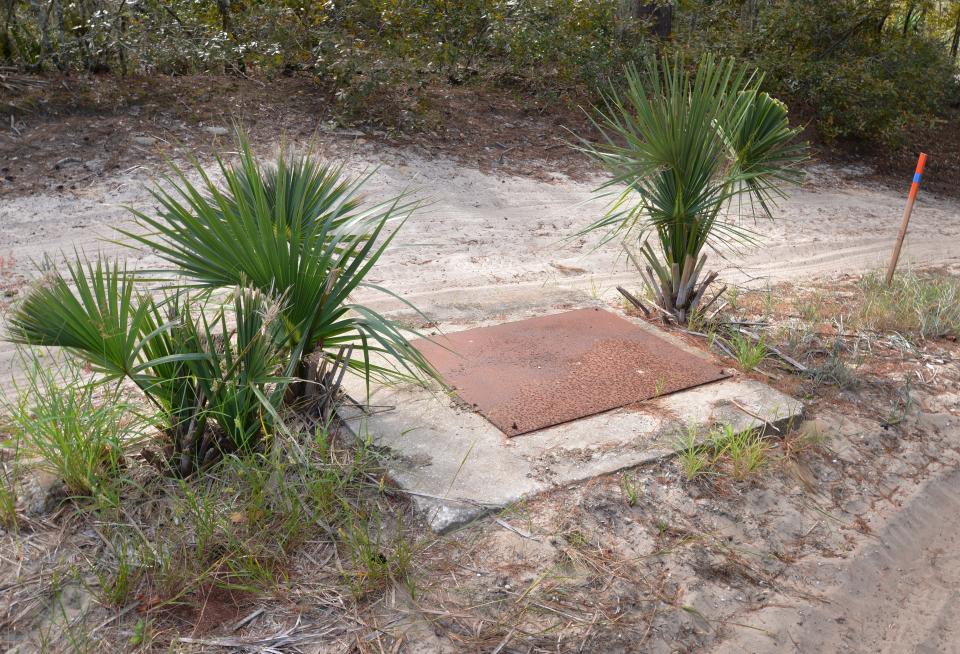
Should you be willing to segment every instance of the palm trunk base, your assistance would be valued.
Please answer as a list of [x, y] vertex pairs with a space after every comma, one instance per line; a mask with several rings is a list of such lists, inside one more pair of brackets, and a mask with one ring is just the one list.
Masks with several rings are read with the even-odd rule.
[[710, 272], [703, 276], [707, 255], [703, 254], [698, 261], [691, 255], [686, 255], [682, 264], [672, 262], [665, 265], [659, 261], [649, 244], [645, 243], [641, 246], [641, 252], [648, 265], [642, 265], [638, 258], [625, 246], [628, 256], [638, 270], [650, 295], [654, 300], [655, 307], [659, 309], [664, 319], [681, 324], [687, 324], [691, 316], [698, 312], [703, 313], [726, 291], [726, 285], [708, 300], [704, 301], [708, 289], [718, 276], [718, 272]]

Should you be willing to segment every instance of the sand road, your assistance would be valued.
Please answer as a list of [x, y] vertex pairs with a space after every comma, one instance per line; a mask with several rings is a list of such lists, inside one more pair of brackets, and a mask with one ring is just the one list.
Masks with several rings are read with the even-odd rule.
[[811, 573], [813, 578], [830, 579], [817, 590], [822, 600], [788, 606], [769, 606], [741, 620], [757, 630], [741, 628], [715, 651], [719, 654], [836, 652], [898, 654], [944, 654], [960, 652], [960, 469], [931, 480], [880, 529], [870, 543], [850, 559], [828, 569]]
[[[566, 239], [601, 213], [603, 204], [591, 200], [595, 182], [559, 178], [549, 181], [490, 175], [443, 160], [429, 160], [400, 152], [378, 152], [367, 149], [333, 154], [352, 157], [357, 171], [379, 167], [369, 186], [370, 196], [382, 198], [408, 189], [427, 203], [404, 226], [393, 250], [382, 260], [374, 277], [427, 312], [471, 303], [483, 308], [498, 303], [528, 302], [539, 296], [571, 289], [613, 297], [616, 284], [637, 285], [636, 277], [614, 243], [597, 248], [595, 239]], [[806, 183], [776, 209], [776, 220], [756, 224], [762, 246], [740, 253], [726, 253], [727, 261], [714, 254], [713, 267], [721, 270], [724, 282], [762, 284], [808, 277], [829, 277], [883, 266], [897, 230], [904, 200], [902, 193], [858, 182], [845, 171], [814, 165]], [[61, 252], [114, 253], [122, 248], [101, 241], [116, 237], [115, 228], [132, 225], [126, 206], [149, 211], [154, 204], [145, 187], [150, 177], [141, 169], [135, 174], [105, 179], [76, 191], [4, 198], [0, 203], [0, 255], [15, 261], [3, 274], [29, 277], [45, 256], [61, 259]], [[920, 194], [903, 257], [908, 264], [960, 267], [960, 202]], [[9, 378], [12, 352], [9, 345], [0, 345], [0, 378]], [[128, 252], [140, 265], [158, 265], [158, 261], [148, 253]], [[382, 309], [389, 309], [392, 302], [381, 302]]]

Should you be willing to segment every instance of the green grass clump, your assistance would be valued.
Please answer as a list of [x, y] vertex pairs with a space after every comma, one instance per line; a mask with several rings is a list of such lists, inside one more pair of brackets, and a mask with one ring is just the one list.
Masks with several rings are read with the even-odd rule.
[[374, 511], [370, 515], [358, 516], [358, 519], [345, 524], [340, 530], [340, 548], [346, 555], [351, 564], [349, 571], [345, 571], [344, 578], [349, 584], [355, 596], [363, 597], [374, 591], [382, 589], [392, 583], [403, 583], [413, 592], [412, 579], [410, 575], [413, 553], [411, 545], [403, 536], [402, 521], [398, 523], [392, 534], [380, 524], [379, 512]]
[[128, 404], [113, 397], [101, 399], [97, 397], [98, 387], [84, 382], [82, 368], [68, 361], [59, 371], [36, 359], [28, 360], [26, 387], [20, 388], [19, 399], [5, 407], [10, 426], [21, 449], [21, 456], [32, 461], [31, 465], [51, 473], [62, 479], [71, 494], [81, 496], [97, 495], [120, 476], [124, 465], [124, 449], [139, 438], [143, 422], [137, 411]]
[[869, 274], [860, 281], [859, 288], [862, 294], [862, 300], [853, 317], [855, 326], [882, 332], [896, 332], [911, 340], [947, 337], [960, 338], [960, 278], [940, 273], [919, 274], [912, 271], [896, 274], [889, 288], [884, 282], [883, 274], [875, 273]]
[[753, 370], [768, 357], [769, 351], [763, 340], [762, 335], [758, 340], [754, 340], [737, 332], [731, 335], [730, 341], [731, 349], [735, 356], [739, 365], [744, 371], [748, 372]]
[[743, 481], [760, 470], [767, 463], [770, 446], [766, 438], [758, 430], [751, 429], [736, 431], [731, 425], [727, 424], [714, 431], [709, 438], [711, 446], [715, 453], [716, 460], [724, 461], [728, 463], [729, 474], [737, 481]]
[[761, 470], [768, 463], [771, 446], [762, 433], [754, 429], [749, 429], [738, 431], [730, 424], [725, 424], [714, 429], [701, 440], [698, 429], [692, 425], [680, 436], [677, 447], [678, 461], [685, 478], [690, 481], [707, 475], [728, 476], [737, 481], [744, 481]]
[[714, 460], [708, 447], [699, 442], [699, 431], [695, 425], [690, 425], [678, 440], [678, 459], [682, 471], [687, 481], [691, 481], [701, 476], [712, 473]]
[[628, 475], [625, 472], [621, 477], [620, 487], [627, 504], [632, 507], [636, 506], [639, 502], [641, 490], [638, 484], [632, 481]]
[[227, 454], [202, 475], [176, 479], [151, 477], [142, 486], [132, 481], [124, 486], [124, 503], [86, 502], [80, 507], [98, 524], [106, 546], [90, 564], [92, 574], [85, 576], [94, 595], [104, 605], [122, 607], [146, 591], [154, 606], [188, 605], [200, 601], [213, 589], [248, 594], [274, 593], [286, 586], [295, 556], [307, 543], [328, 545], [339, 563], [330, 578], [342, 580], [344, 589], [358, 598], [378, 593], [394, 583], [403, 583], [413, 592], [411, 569], [416, 547], [399, 517], [385, 518], [384, 496], [373, 454], [363, 445], [341, 450], [321, 431], [316, 438], [292, 441], [290, 435], [273, 435], [274, 446], [265, 452], [247, 455]]

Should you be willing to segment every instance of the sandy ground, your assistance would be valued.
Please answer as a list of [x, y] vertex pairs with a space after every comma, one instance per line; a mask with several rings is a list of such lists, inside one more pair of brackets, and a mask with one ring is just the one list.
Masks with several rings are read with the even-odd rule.
[[[496, 176], [396, 151], [379, 152], [366, 145], [342, 143], [332, 148], [332, 156], [352, 156], [360, 168], [380, 166], [368, 190], [376, 197], [409, 189], [428, 202], [404, 227], [399, 244], [378, 266], [376, 279], [429, 313], [459, 306], [487, 306], [576, 290], [613, 298], [615, 284], [636, 285], [636, 279], [614, 245], [595, 248], [593, 239], [564, 240], [599, 214], [600, 205], [591, 201], [592, 184], [559, 177], [550, 181]], [[757, 629], [737, 629], [718, 649], [725, 652], [811, 651], [956, 652], [960, 588], [958, 472], [946, 466], [874, 529], [866, 545], [828, 564], [821, 559], [795, 574], [812, 583], [827, 601], [780, 606], [773, 603], [740, 619]], [[781, 281], [823, 278], [873, 269], [883, 265], [899, 223], [903, 193], [857, 181], [861, 171], [812, 166], [808, 183], [779, 206], [775, 222], [757, 225], [764, 246], [722, 262], [714, 258], [725, 282], [756, 287]], [[141, 168], [74, 191], [6, 198], [0, 206], [0, 271], [6, 295], [0, 301], [9, 307], [32, 274], [37, 260], [75, 250], [116, 252], [120, 246], [98, 243], [116, 228], [132, 224], [124, 205], [150, 211], [151, 199], [144, 187], [149, 172]], [[960, 204], [921, 193], [903, 257], [914, 265], [960, 268]], [[15, 368], [13, 350], [4, 343], [0, 347], [0, 379], [9, 379]], [[134, 251], [130, 256], [144, 266], [158, 263], [151, 255]], [[391, 309], [396, 303], [384, 300], [381, 308]]]
[[817, 561], [818, 570], [807, 568], [807, 582], [822, 593], [818, 601], [767, 606], [744, 620], [751, 629], [742, 629], [715, 650], [720, 654], [756, 652], [858, 652], [935, 654], [960, 651], [960, 491], [960, 471], [955, 469], [925, 484], [875, 535], [874, 539], [849, 560], [832, 564]]
[[[569, 238], [601, 213], [604, 204], [592, 200], [595, 183], [558, 176], [551, 181], [491, 175], [441, 159], [431, 160], [399, 151], [377, 151], [371, 145], [344, 142], [329, 146], [328, 156], [353, 159], [356, 171], [377, 169], [368, 190], [372, 197], [384, 197], [407, 190], [425, 202], [403, 228], [396, 247], [380, 262], [375, 278], [426, 312], [495, 296], [508, 303], [511, 296], [529, 297], [571, 287], [601, 296], [614, 296], [617, 283], [636, 287], [636, 276], [615, 244], [596, 248], [597, 238]], [[883, 266], [898, 228], [904, 198], [901, 193], [856, 181], [862, 170], [811, 166], [806, 186], [795, 191], [776, 211], [776, 220], [755, 225], [763, 246], [743, 252], [713, 255], [725, 283], [761, 285], [806, 277], [829, 277]], [[118, 238], [113, 229], [132, 225], [128, 207], [149, 211], [153, 205], [146, 187], [151, 177], [148, 168], [142, 168], [77, 190], [6, 198], [0, 206], [0, 270], [7, 293], [0, 301], [6, 305], [15, 299], [16, 288], [33, 275], [36, 261], [74, 251], [114, 253], [122, 248], [101, 241]], [[960, 203], [920, 194], [904, 253], [903, 262], [960, 267]], [[11, 348], [0, 344], [0, 379], [10, 377]], [[148, 254], [133, 251], [129, 256], [146, 267], [160, 263]], [[380, 306], [385, 310], [397, 305], [386, 300]]]

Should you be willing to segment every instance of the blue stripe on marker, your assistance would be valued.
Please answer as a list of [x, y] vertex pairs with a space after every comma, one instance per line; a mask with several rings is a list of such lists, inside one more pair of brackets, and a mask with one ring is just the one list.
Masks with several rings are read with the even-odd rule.
[[920, 183], [921, 179], [921, 173], [915, 173], [915, 174], [913, 178], [913, 183]]

